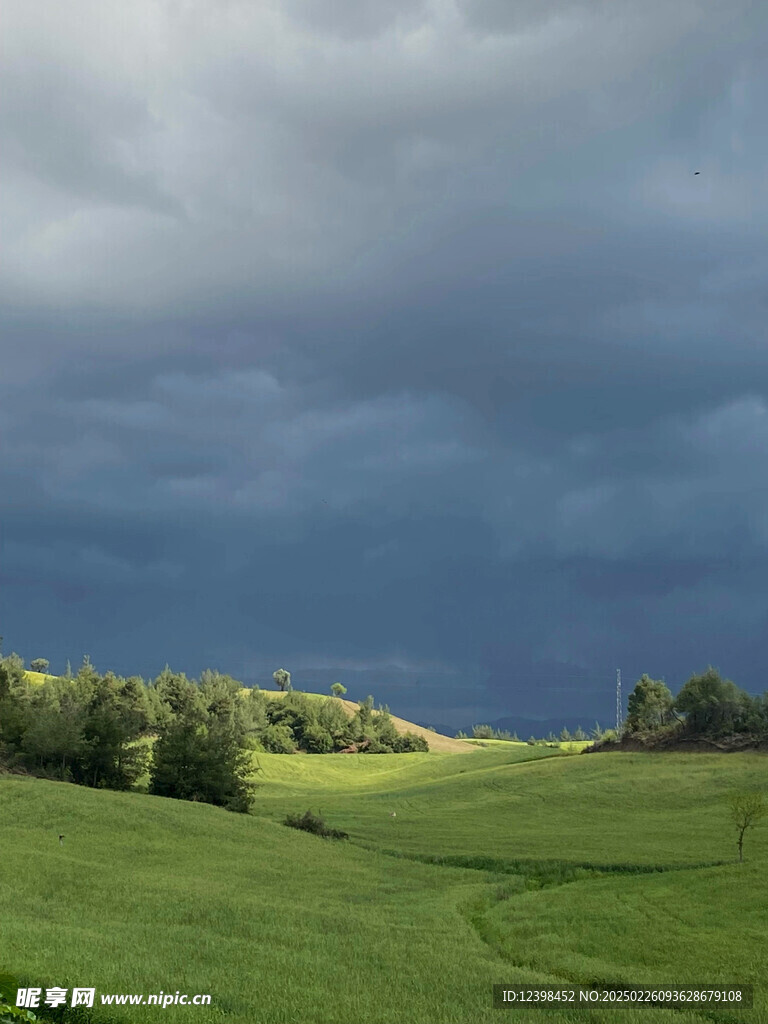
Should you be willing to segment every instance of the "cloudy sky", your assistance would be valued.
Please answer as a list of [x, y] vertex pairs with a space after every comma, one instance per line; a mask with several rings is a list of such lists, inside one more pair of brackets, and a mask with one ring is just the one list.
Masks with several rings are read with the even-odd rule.
[[456, 725], [508, 715], [611, 720], [616, 667], [628, 686], [645, 670], [676, 688], [711, 662], [752, 693], [768, 688], [768, 401], [766, 137], [768, 9], [747, 0], [75, 0], [8, 0], [3, 10], [1, 132], [0, 625], [6, 651], [49, 658], [55, 672], [89, 654], [97, 669], [154, 676], [166, 663], [193, 676], [208, 665], [262, 685], [283, 665], [302, 689], [340, 679], [356, 698], [371, 692], [401, 715]]

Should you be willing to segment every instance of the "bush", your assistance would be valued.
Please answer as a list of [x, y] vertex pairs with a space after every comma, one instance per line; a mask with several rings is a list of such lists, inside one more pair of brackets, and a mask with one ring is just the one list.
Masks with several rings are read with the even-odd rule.
[[295, 744], [292, 732], [288, 725], [282, 724], [277, 725], [271, 725], [266, 728], [262, 740], [265, 750], [272, 753], [293, 753], [295, 749]]
[[391, 753], [395, 752], [392, 746], [383, 742], [378, 738], [374, 736], [369, 739], [369, 741], [362, 752], [373, 754], [378, 754]]
[[315, 815], [309, 809], [302, 815], [287, 815], [284, 820], [283, 824], [289, 827], [305, 831], [325, 838], [346, 839], [349, 837], [347, 833], [337, 829], [329, 828], [321, 817]]
[[318, 726], [312, 725], [304, 729], [303, 740], [303, 746], [307, 753], [318, 754], [330, 753], [333, 749], [334, 745], [333, 739], [328, 731]]
[[393, 744], [393, 752], [397, 753], [416, 752], [427, 752], [429, 749], [428, 741], [422, 736], [408, 732], [403, 735], [398, 736]]

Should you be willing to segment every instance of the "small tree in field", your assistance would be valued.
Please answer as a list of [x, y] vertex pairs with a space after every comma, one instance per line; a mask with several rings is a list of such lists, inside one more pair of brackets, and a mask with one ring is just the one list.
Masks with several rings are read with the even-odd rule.
[[289, 672], [282, 668], [280, 668], [273, 673], [273, 678], [276, 684], [281, 691], [285, 691], [291, 689], [291, 677]]
[[331, 693], [336, 697], [340, 698], [347, 693], [347, 689], [344, 685], [339, 682], [334, 682], [331, 687]]
[[736, 792], [731, 797], [729, 803], [731, 820], [735, 824], [738, 834], [737, 844], [739, 852], [739, 863], [743, 862], [743, 842], [745, 833], [751, 828], [755, 827], [761, 818], [768, 814], [768, 807], [761, 792]]
[[30, 670], [34, 672], [45, 674], [49, 668], [50, 662], [44, 658], [38, 658], [31, 661], [30, 666]]

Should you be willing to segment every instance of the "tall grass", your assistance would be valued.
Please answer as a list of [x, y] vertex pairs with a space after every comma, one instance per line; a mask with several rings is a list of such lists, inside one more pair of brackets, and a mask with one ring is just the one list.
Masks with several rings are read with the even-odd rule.
[[[722, 981], [761, 984], [760, 971], [768, 956], [768, 933], [764, 920], [768, 828], [749, 836], [740, 868], [725, 808], [730, 790], [764, 785], [766, 761], [763, 755], [564, 755], [550, 749], [509, 745], [465, 755], [259, 755], [262, 770], [253, 817], [137, 794], [100, 792], [33, 779], [0, 777], [0, 967], [41, 985], [92, 985], [102, 992], [211, 992], [211, 1008], [110, 1009], [120, 1020], [329, 1024], [470, 1024], [497, 1021], [504, 1013], [491, 1008], [491, 984], [607, 980], [656, 983]], [[346, 843], [331, 843], [280, 825], [285, 816], [309, 807], [351, 835]], [[710, 1012], [621, 1011], [624, 1024], [710, 1021]], [[610, 1012], [546, 1010], [547, 1022], [612, 1021]], [[742, 1012], [740, 1022], [768, 1022], [766, 998], [758, 988], [755, 1010]], [[516, 1024], [542, 1023], [543, 1012], [517, 1010]]]

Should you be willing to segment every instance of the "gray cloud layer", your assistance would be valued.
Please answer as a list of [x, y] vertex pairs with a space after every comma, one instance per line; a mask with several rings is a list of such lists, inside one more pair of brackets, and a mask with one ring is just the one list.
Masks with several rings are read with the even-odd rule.
[[[765, 345], [766, 205], [764, 197], [765, 14], [752, 2], [497, 3], [492, 1], [250, 4], [143, 0], [122, 7], [84, 2], [8, 6], [4, 18], [0, 127], [4, 138], [2, 302], [2, 606], [6, 644], [59, 662], [87, 651], [105, 667], [154, 672], [168, 659], [194, 673], [209, 663], [261, 679], [275, 660], [317, 670], [381, 673], [377, 696], [433, 714], [552, 714], [553, 691], [564, 713], [604, 714], [615, 664], [679, 681], [709, 661], [759, 691], [768, 609], [764, 592], [768, 350]], [[389, 665], [444, 683], [418, 699]]]

